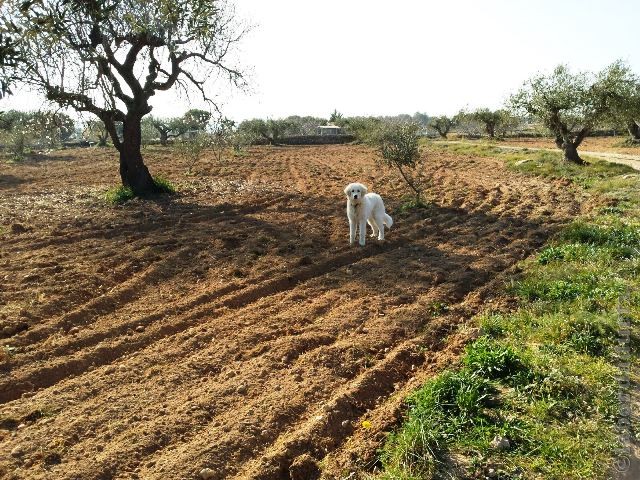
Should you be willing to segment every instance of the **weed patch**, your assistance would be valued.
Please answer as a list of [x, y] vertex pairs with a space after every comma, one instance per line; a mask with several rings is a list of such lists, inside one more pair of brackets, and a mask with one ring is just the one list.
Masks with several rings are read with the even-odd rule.
[[[109, 204], [114, 205], [123, 204], [131, 200], [137, 196], [129, 186], [120, 186], [109, 189], [105, 194], [105, 199]], [[160, 176], [155, 176], [153, 180], [155, 188], [157, 194], [172, 194], [176, 192], [175, 186], [168, 180]]]

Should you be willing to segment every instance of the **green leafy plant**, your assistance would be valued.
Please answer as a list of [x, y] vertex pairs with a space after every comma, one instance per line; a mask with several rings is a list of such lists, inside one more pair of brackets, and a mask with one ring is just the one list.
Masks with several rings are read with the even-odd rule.
[[381, 161], [387, 166], [397, 169], [406, 183], [414, 193], [416, 204], [422, 204], [422, 188], [417, 177], [414, 173], [420, 162], [419, 139], [419, 126], [412, 123], [396, 123], [384, 125], [377, 141], [377, 145]]

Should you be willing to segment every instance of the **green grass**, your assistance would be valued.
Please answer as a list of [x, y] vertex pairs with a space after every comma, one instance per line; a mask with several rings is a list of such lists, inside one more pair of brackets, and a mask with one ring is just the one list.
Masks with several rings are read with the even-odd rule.
[[167, 179], [161, 176], [157, 176], [153, 178], [153, 180], [155, 185], [159, 193], [172, 194], [176, 192], [175, 186]]
[[[498, 158], [504, 161], [510, 169], [526, 174], [558, 179], [566, 179], [585, 188], [590, 188], [603, 182], [619, 182], [638, 185], [638, 172], [629, 166], [608, 162], [604, 160], [582, 156], [589, 164], [583, 167], [563, 160], [561, 151], [531, 150], [526, 148], [516, 149], [507, 149], [496, 146], [467, 142], [457, 143], [431, 142], [428, 147], [441, 151], [445, 151], [461, 155]], [[615, 178], [634, 174], [635, 179]], [[599, 185], [609, 191], [613, 190], [607, 185]]]
[[108, 203], [113, 205], [122, 204], [136, 197], [130, 187], [122, 186], [110, 188], [105, 194], [105, 199]]
[[[615, 427], [619, 410], [618, 358], [616, 352], [619, 321], [617, 310], [624, 292], [640, 292], [640, 199], [637, 193], [637, 176], [624, 166], [595, 162], [585, 167], [568, 165], [552, 152], [526, 151], [506, 152], [495, 147], [463, 144], [443, 144], [433, 147], [461, 154], [502, 158], [512, 168], [525, 174], [569, 179], [568, 187], [588, 192], [606, 205], [572, 222], [534, 256], [522, 262], [522, 272], [506, 288], [520, 302], [518, 307], [506, 312], [484, 312], [476, 318], [480, 336], [467, 347], [457, 368], [450, 368], [429, 381], [408, 399], [405, 421], [387, 439], [379, 454], [383, 470], [376, 478], [389, 479], [485, 478], [490, 467], [502, 479], [607, 479], [618, 438]], [[640, 294], [633, 293], [623, 302], [632, 313], [632, 364], [638, 366], [640, 349]], [[509, 448], [497, 449], [490, 444], [496, 436], [509, 438]]]
[[[114, 205], [123, 204], [135, 198], [136, 196], [132, 189], [126, 186], [120, 186], [109, 189], [105, 194], [105, 200], [110, 204]], [[158, 194], [172, 194], [176, 192], [176, 188], [170, 181], [165, 178], [157, 175], [153, 180]]]
[[401, 214], [402, 214], [422, 209], [428, 209], [432, 206], [429, 203], [422, 200], [419, 200], [414, 197], [405, 200], [400, 205], [397, 210]]

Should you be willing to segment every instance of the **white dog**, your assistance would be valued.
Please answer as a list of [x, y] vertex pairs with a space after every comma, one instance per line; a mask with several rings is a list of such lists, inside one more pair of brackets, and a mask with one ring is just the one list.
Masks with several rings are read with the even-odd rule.
[[366, 224], [369, 223], [373, 230], [372, 237], [377, 236], [378, 240], [384, 240], [384, 230], [385, 224], [389, 229], [393, 224], [393, 220], [385, 211], [384, 203], [380, 195], [373, 193], [369, 193], [366, 187], [359, 183], [351, 183], [345, 188], [344, 192], [347, 197], [347, 216], [349, 221], [350, 235], [350, 244], [354, 243], [356, 232], [356, 227], [359, 231], [359, 245], [365, 246]]

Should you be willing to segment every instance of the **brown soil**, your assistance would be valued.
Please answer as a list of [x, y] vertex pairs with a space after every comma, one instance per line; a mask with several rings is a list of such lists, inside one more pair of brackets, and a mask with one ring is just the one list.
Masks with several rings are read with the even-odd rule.
[[[11, 479], [196, 479], [204, 468], [212, 469], [214, 479], [284, 479], [316, 476], [321, 465], [325, 479], [374, 468], [374, 450], [397, 420], [403, 394], [455, 360], [471, 330], [460, 328], [484, 305], [495, 305], [513, 266], [543, 244], [556, 229], [580, 211], [580, 195], [560, 184], [516, 175], [496, 160], [428, 152], [424, 172], [434, 204], [427, 210], [402, 215], [399, 209], [405, 189], [398, 175], [375, 166], [373, 151], [357, 146], [254, 148], [247, 155], [218, 164], [211, 157], [197, 164], [198, 176], [185, 176], [186, 165], [168, 150], [154, 149], [145, 152], [151, 169], [178, 183], [181, 192], [170, 198], [132, 202], [120, 207], [107, 206], [101, 192], [117, 182], [116, 157], [109, 149], [64, 151], [4, 167], [0, 179], [0, 348], [0, 451], [0, 477]], [[357, 179], [382, 195], [395, 222], [384, 243], [369, 239], [365, 248], [350, 247], [342, 188]]]

